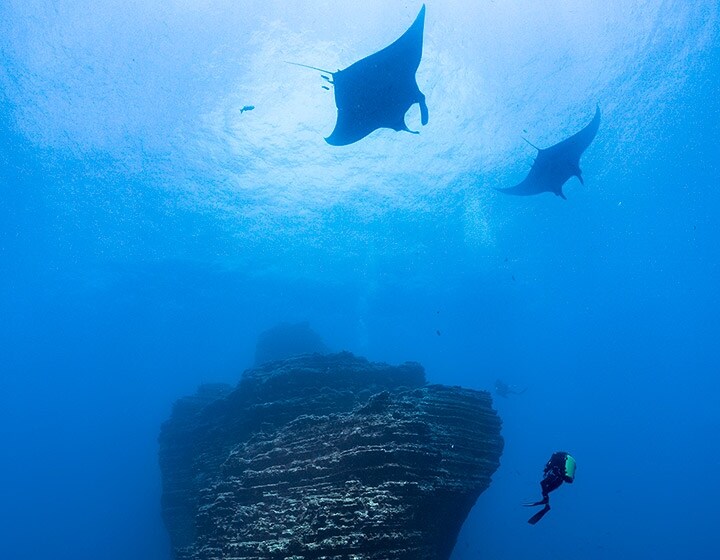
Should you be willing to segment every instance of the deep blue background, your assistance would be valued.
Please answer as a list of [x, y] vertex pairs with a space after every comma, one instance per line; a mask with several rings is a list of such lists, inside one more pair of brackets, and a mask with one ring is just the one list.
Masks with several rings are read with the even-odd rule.
[[[493, 193], [489, 186], [512, 183], [527, 167], [474, 166], [448, 151], [435, 164], [457, 172], [456, 181], [401, 205], [390, 196], [369, 210], [354, 203], [384, 187], [385, 176], [333, 203], [287, 201], [265, 221], [251, 221], [253, 198], [237, 195], [238, 223], [229, 209], [199, 203], [179, 181], [178, 163], [192, 192], [191, 175], [211, 193], [225, 184], [216, 177], [206, 180], [179, 140], [164, 145], [157, 130], [182, 130], [195, 98], [180, 98], [187, 77], [179, 77], [156, 115], [138, 87], [109, 86], [135, 117], [149, 119], [124, 132], [122, 148], [84, 136], [83, 122], [63, 123], [60, 137], [52, 111], [35, 116], [39, 128], [28, 126], [30, 106], [40, 105], [45, 92], [20, 51], [27, 28], [20, 5], [11, 2], [5, 13], [0, 111], [0, 431], [0, 557], [11, 559], [167, 559], [168, 544], [160, 518], [156, 437], [173, 401], [209, 381], [235, 382], [252, 361], [256, 334], [278, 322], [308, 320], [334, 350], [348, 349], [373, 360], [422, 362], [431, 381], [491, 390], [496, 377], [527, 389], [525, 394], [496, 400], [506, 444], [501, 467], [463, 529], [454, 558], [714, 558], [720, 553], [714, 524], [720, 495], [718, 344], [720, 236], [715, 218], [720, 210], [720, 54], [716, 5], [699, 2], [694, 26], [658, 37], [650, 68], [634, 84], [631, 66], [625, 71], [633, 106], [612, 95], [618, 84], [604, 84], [573, 105], [574, 120], [560, 130], [542, 128], [541, 115], [531, 130], [509, 130], [513, 142], [523, 133], [554, 143], [588, 121], [598, 100], [604, 113], [597, 139], [582, 159], [586, 186], [568, 182], [565, 202], [549, 194], [518, 199]], [[538, 526], [529, 527], [523, 501], [538, 499], [543, 464], [557, 448], [571, 451], [578, 461], [577, 481], [553, 494], [553, 510]], [[399, 146], [399, 157], [412, 158], [418, 137], [384, 131], [363, 141]], [[430, 124], [419, 137], [430, 144], [443, 127], [432, 118], [455, 100], [429, 96]], [[142, 50], [164, 79], [179, 73], [165, 50]], [[493, 140], [472, 130], [455, 140], [480, 154]], [[69, 108], [86, 86], [61, 73]], [[421, 178], [408, 174], [391, 179], [411, 198]], [[192, 50], [195, 63], [223, 60], [223, 50]], [[54, 22], [53, 3], [36, 2], [36, 21]], [[209, 96], [225, 79], [208, 72], [202, 85]], [[304, 186], [302, 174], [274, 187], [279, 192]], [[312, 153], [338, 154], [318, 136]], [[429, 3], [428, 18], [442, 19], [442, 2]], [[468, 225], [476, 214], [483, 216], [482, 233]], [[414, 6], [388, 34], [412, 21]], [[432, 75], [434, 66], [424, 59], [423, 75]], [[224, 18], [222, 2], [216, 2], [217, 22]], [[237, 6], [225, 17], [243, 19]], [[606, 64], [631, 64], [619, 56]], [[658, 95], [653, 86], [672, 84]], [[192, 30], [192, 14], [181, 22]]]

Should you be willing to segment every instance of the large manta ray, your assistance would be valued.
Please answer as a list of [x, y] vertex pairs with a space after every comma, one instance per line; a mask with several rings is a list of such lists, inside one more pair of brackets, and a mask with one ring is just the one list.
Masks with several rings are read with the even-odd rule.
[[360, 140], [379, 128], [388, 128], [398, 131], [418, 132], [409, 130], [405, 122], [405, 113], [415, 102], [420, 105], [422, 125], [426, 125], [428, 121], [428, 111], [424, 94], [420, 92], [415, 76], [422, 54], [425, 8], [424, 4], [415, 21], [403, 35], [387, 47], [354, 63], [345, 69], [332, 72], [313, 67], [309, 67], [332, 75], [332, 79], [322, 76], [334, 86], [335, 100], [338, 112], [335, 128], [325, 141], [334, 146], [348, 145]]
[[538, 154], [526, 178], [521, 182], [513, 187], [497, 189], [498, 191], [513, 195], [533, 195], [545, 192], [551, 192], [560, 197], [566, 199], [562, 189], [567, 180], [575, 176], [584, 184], [579, 165], [580, 157], [594, 139], [598, 130], [601, 116], [599, 107], [597, 107], [594, 117], [590, 123], [574, 135], [546, 149], [537, 148]]

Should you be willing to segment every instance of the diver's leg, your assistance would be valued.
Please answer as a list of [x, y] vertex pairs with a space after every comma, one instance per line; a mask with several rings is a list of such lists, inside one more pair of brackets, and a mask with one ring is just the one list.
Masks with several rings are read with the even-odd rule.
[[560, 487], [563, 481], [561, 476], [549, 475], [541, 481], [541, 488], [543, 497], [546, 498], [549, 493]]

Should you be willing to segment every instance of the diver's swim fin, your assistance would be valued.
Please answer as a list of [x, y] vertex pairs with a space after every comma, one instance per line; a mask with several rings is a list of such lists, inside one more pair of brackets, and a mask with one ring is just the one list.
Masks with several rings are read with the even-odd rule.
[[550, 505], [546, 504], [544, 508], [532, 516], [528, 521], [529, 524], [533, 525], [537, 523], [549, 510], [550, 512]]
[[549, 500], [548, 498], [544, 498], [541, 500], [533, 503], [523, 504], [524, 507], [530, 507], [542, 505], [549, 504]]

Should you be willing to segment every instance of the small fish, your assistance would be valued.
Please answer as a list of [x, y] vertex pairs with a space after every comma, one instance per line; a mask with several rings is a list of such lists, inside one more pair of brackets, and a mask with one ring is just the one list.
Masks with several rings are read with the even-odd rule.
[[255, 106], [253, 105], [246, 105], [242, 107], [240, 111], [241, 114], [246, 111], [251, 111], [255, 109]]

